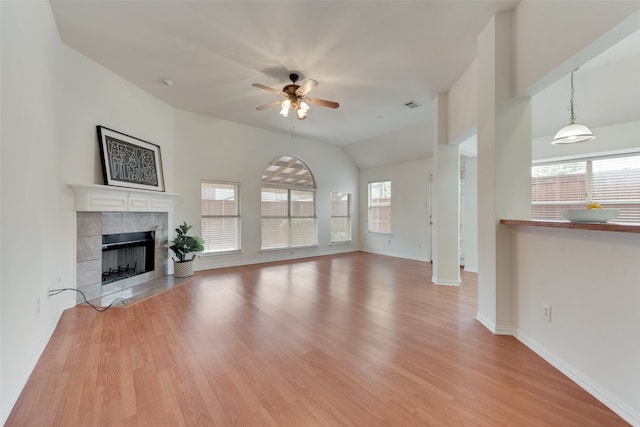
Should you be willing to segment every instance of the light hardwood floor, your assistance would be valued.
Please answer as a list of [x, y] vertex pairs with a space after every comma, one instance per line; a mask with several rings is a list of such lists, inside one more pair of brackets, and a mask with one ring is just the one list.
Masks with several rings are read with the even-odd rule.
[[464, 273], [462, 287], [438, 287], [430, 283], [431, 264], [357, 252], [351, 254], [199, 272], [197, 279], [126, 308], [113, 308], [101, 314], [82, 306], [66, 311], [8, 420], [7, 426], [372, 426], [624, 426], [625, 422], [511, 336], [494, 336], [474, 319], [477, 308], [477, 275]]

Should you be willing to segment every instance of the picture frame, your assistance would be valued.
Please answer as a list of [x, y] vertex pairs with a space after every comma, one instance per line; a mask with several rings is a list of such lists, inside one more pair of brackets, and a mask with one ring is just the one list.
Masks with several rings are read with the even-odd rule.
[[98, 125], [97, 130], [104, 181], [105, 185], [164, 192], [165, 190], [160, 146], [108, 128]]

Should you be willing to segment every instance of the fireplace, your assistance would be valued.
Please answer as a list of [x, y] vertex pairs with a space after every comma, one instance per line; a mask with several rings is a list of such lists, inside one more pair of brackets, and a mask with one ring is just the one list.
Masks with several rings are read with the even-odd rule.
[[[168, 265], [168, 216], [166, 212], [77, 212], [77, 287], [91, 300], [104, 297], [128, 289], [132, 289], [143, 283], [166, 276]], [[82, 302], [82, 297], [78, 296], [78, 303]]]
[[[169, 232], [168, 225], [172, 223], [174, 203], [181, 195], [178, 194], [94, 184], [69, 184], [75, 193], [75, 210], [77, 214], [77, 240], [76, 285], [86, 296], [88, 300], [102, 299], [108, 301], [113, 297], [121, 297], [125, 294], [132, 294], [147, 284], [174, 278], [170, 275], [173, 271], [169, 256], [168, 243]], [[151, 241], [145, 243], [143, 257], [139, 247], [127, 262], [121, 259], [112, 265], [103, 268], [103, 245], [117, 244], [123, 247], [130, 244], [121, 245], [126, 239], [103, 240], [103, 236], [143, 232], [153, 237]], [[102, 282], [102, 274], [110, 270], [130, 270], [136, 268], [135, 275], [119, 280]], [[144, 264], [146, 272], [136, 271]], [[77, 302], [82, 303], [82, 297], [78, 295]], [[124, 254], [126, 259], [131, 254]], [[154, 263], [150, 268], [148, 262]], [[152, 261], [147, 257], [153, 257]]]
[[155, 231], [143, 231], [139, 232], [108, 234], [102, 236], [102, 285], [104, 285], [148, 272], [154, 271], [154, 257], [155, 235]]

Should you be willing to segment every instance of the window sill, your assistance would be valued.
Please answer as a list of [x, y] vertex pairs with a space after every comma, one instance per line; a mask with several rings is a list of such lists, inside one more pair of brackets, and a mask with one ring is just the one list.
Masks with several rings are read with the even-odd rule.
[[368, 231], [368, 234], [380, 236], [393, 237], [394, 235], [395, 234], [389, 233], [380, 232]]
[[243, 250], [233, 250], [229, 251], [215, 251], [203, 252], [199, 255], [202, 257], [209, 257], [213, 256], [226, 255], [241, 254]]
[[287, 251], [292, 251], [304, 249], [312, 249], [317, 248], [320, 246], [318, 245], [310, 245], [306, 246], [285, 247], [271, 248], [260, 249], [259, 252], [268, 252]]
[[329, 246], [338, 246], [349, 245], [353, 243], [353, 241], [351, 240], [346, 240], [344, 241], [336, 241], [330, 242]]

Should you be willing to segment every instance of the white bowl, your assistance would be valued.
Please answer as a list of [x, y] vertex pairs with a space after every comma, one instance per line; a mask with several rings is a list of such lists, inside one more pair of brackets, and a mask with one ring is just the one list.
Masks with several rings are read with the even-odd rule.
[[589, 209], [582, 208], [578, 209], [561, 209], [560, 213], [562, 217], [572, 222], [589, 223], [605, 223], [615, 218], [619, 214], [619, 209], [615, 208]]

